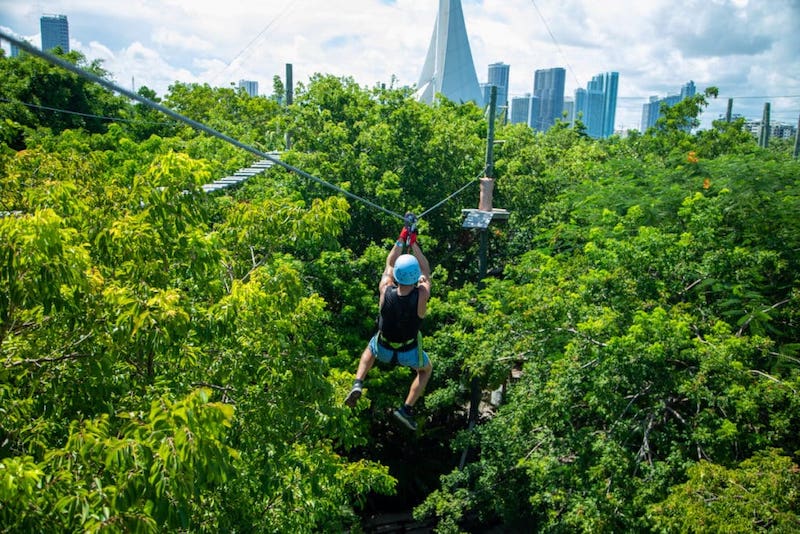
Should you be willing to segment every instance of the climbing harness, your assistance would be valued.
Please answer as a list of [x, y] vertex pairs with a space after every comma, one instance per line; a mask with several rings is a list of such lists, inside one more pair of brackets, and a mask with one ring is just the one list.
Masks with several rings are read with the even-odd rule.
[[422, 333], [418, 331], [416, 339], [407, 340], [402, 342], [393, 342], [386, 340], [379, 331], [377, 342], [384, 347], [393, 351], [392, 359], [389, 361], [390, 365], [395, 366], [398, 364], [399, 353], [408, 351], [416, 347], [418, 359], [418, 365], [420, 368], [424, 366], [424, 352], [422, 346]]

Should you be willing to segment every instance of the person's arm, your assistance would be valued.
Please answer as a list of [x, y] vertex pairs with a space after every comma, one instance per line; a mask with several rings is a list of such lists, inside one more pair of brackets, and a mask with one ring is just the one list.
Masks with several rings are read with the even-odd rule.
[[390, 251], [387, 255], [385, 267], [379, 285], [379, 305], [382, 306], [385, 289], [393, 284], [393, 267], [397, 259], [402, 253], [402, 241], [397, 240]]
[[417, 259], [420, 265], [422, 275], [429, 279], [430, 277], [430, 264], [416, 241], [411, 246], [411, 252]]
[[424, 318], [427, 311], [427, 304], [431, 293], [430, 266], [428, 261], [418, 244], [416, 242], [411, 245], [411, 251], [417, 259], [420, 265], [420, 269], [422, 273], [418, 283], [419, 292], [418, 307], [417, 313], [420, 318]]

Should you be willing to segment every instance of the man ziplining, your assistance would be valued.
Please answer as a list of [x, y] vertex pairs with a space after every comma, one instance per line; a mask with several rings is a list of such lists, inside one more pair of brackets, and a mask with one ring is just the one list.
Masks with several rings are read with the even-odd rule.
[[[413, 407], [424, 391], [432, 372], [432, 365], [422, 346], [419, 328], [426, 313], [431, 288], [429, 263], [417, 242], [416, 217], [407, 213], [403, 230], [387, 256], [385, 268], [379, 284], [379, 311], [378, 332], [372, 337], [361, 356], [354, 385], [344, 401], [347, 406], [354, 407], [362, 394], [363, 384], [376, 359], [388, 364], [405, 366], [415, 370], [416, 374], [404, 403], [392, 413], [398, 420], [411, 430], [416, 430], [417, 425], [413, 415]], [[409, 254], [403, 254], [403, 246], [408, 246]]]

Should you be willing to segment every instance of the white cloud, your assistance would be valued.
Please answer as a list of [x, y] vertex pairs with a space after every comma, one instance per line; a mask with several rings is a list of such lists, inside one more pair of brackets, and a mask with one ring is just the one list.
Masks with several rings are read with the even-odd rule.
[[200, 51], [207, 52], [213, 50], [213, 44], [206, 40], [196, 35], [188, 35], [166, 28], [162, 27], [156, 29], [151, 36], [154, 43], [167, 47], [171, 47], [191, 51]]
[[[240, 0], [220, 4], [217, 0], [145, 0], [121, 4], [98, 0], [40, 0], [30, 3], [1, 0], [0, 24], [24, 35], [35, 35], [38, 43], [39, 17], [42, 13], [67, 13], [73, 41], [90, 43], [81, 49], [90, 59], [103, 58], [106, 67], [126, 88], [131, 77], [162, 95], [175, 80], [225, 86], [242, 78], [258, 80], [263, 92], [268, 92], [274, 75], [284, 76], [286, 63], [292, 63], [295, 81], [304, 83], [316, 72], [352, 77], [360, 84], [368, 87], [396, 76], [400, 85], [415, 85], [427, 50], [437, 10], [437, 2], [414, 0], [271, 0]], [[479, 81], [486, 79], [487, 64], [500, 61], [511, 65], [509, 94], [531, 93], [534, 70], [556, 66], [567, 67], [567, 97], [599, 72], [619, 71], [618, 125], [638, 127], [642, 104], [651, 96], [673, 93], [689, 80], [694, 80], [700, 90], [711, 84], [720, 87], [722, 112], [726, 96], [800, 95], [800, 68], [794, 32], [800, 25], [800, 3], [796, 0], [752, 2], [745, 0], [650, 0], [636, 3], [628, 0], [504, 0], [463, 0], [463, 9]], [[758, 118], [764, 100], [740, 99], [733, 107]], [[800, 113], [800, 99], [781, 99], [787, 115]]]

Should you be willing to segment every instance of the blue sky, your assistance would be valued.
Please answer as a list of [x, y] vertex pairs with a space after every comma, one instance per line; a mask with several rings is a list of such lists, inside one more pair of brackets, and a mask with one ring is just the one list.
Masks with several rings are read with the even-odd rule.
[[[601, 72], [616, 71], [620, 74], [616, 128], [638, 128], [642, 105], [650, 97], [677, 93], [683, 84], [692, 79], [700, 90], [712, 84], [720, 89], [720, 97], [703, 115], [704, 126], [725, 111], [728, 97], [734, 97], [734, 113], [759, 119], [764, 103], [770, 101], [773, 120], [796, 124], [800, 110], [800, 66], [796, 32], [800, 25], [800, 0], [463, 0], [463, 9], [478, 79], [485, 82], [488, 64], [500, 61], [510, 65], [510, 96], [531, 92], [534, 70], [559, 66], [567, 69], [566, 96]], [[305, 82], [316, 72], [352, 77], [363, 87], [378, 83], [417, 84], [439, 4], [433, 0], [240, 0], [224, 3], [207, 0], [144, 0], [124, 4], [102, 0], [0, 0], [0, 26], [39, 45], [39, 17], [45, 13], [65, 14], [69, 17], [71, 46], [93, 59], [102, 59], [117, 83], [127, 88], [147, 85], [162, 96], [174, 80], [226, 86], [243, 78], [258, 80], [261, 93], [271, 93], [273, 75], [284, 76], [286, 63], [292, 63], [295, 82]]]

